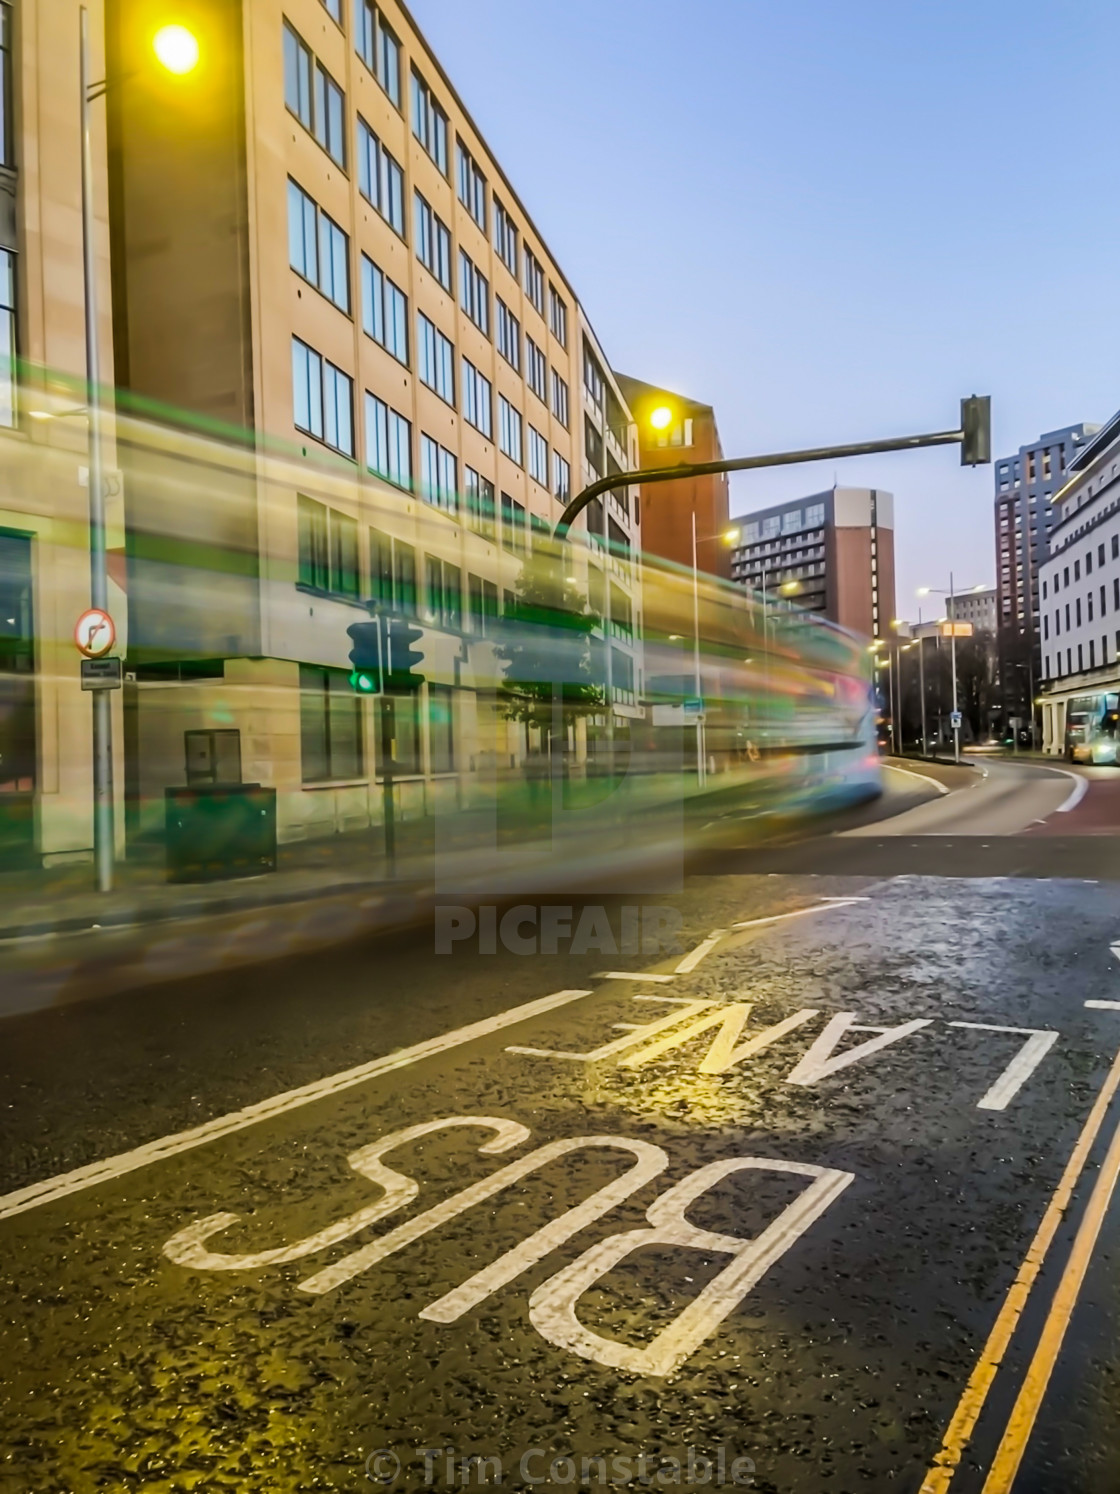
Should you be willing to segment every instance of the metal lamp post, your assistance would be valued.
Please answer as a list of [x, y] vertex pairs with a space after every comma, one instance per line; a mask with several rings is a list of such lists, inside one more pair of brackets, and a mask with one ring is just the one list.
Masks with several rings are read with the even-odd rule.
[[[960, 714], [958, 702], [958, 684], [956, 654], [956, 633], [955, 600], [956, 596], [953, 572], [951, 570], [948, 589], [921, 587], [918, 594], [923, 596], [931, 593], [945, 595], [948, 599], [948, 617], [951, 652], [951, 707], [953, 723], [954, 751], [954, 761], [959, 764], [960, 760]], [[974, 592], [983, 591], [983, 585], [977, 585], [970, 589]]]
[[956, 633], [955, 598], [953, 574], [951, 570], [950, 574], [949, 601], [951, 649], [951, 679], [952, 717], [954, 740], [954, 761], [959, 764], [960, 758], [960, 714], [959, 709], [956, 658]]
[[[108, 585], [105, 490], [102, 455], [102, 423], [100, 401], [100, 363], [91, 130], [91, 104], [104, 96], [111, 82], [124, 82], [125, 76], [91, 82], [88, 9], [83, 5], [79, 9], [81, 174], [84, 313], [87, 398], [90, 581], [91, 607], [108, 612]], [[92, 691], [93, 838], [97, 889], [102, 892], [112, 891], [115, 853], [111, 692], [98, 689]], [[152, 43], [156, 58], [169, 73], [182, 75], [193, 70], [199, 59], [198, 42], [185, 27], [169, 24], [156, 33]]]
[[919, 609], [919, 635], [917, 640], [918, 644], [920, 703], [922, 754], [923, 758], [928, 755], [928, 744], [925, 683], [924, 676], [924, 636], [921, 632], [921, 609]]
[[[91, 103], [105, 92], [106, 83], [90, 83], [89, 20], [87, 7], [80, 7], [80, 31], [81, 182], [85, 339], [88, 424], [88, 463], [90, 590], [92, 607], [108, 611], [108, 587], [105, 495], [102, 468], [100, 399], [99, 392], [100, 359], [94, 233], [91, 126]], [[114, 852], [113, 766], [111, 692], [95, 689], [92, 694], [93, 837], [96, 881], [99, 892], [112, 891]]]

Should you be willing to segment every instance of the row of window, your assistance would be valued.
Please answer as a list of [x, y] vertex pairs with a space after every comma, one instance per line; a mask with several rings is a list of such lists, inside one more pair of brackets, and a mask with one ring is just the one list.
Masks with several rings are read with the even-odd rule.
[[[304, 784], [355, 780], [365, 776], [365, 754], [362, 699], [350, 688], [347, 671], [300, 665], [301, 776]], [[423, 739], [426, 726], [430, 772], [449, 773], [455, 769], [453, 701], [452, 687], [428, 683], [425, 704], [421, 695], [390, 697], [379, 706], [387, 715], [390, 753], [395, 774], [421, 774], [423, 770]], [[378, 731], [376, 773], [382, 773], [382, 745]]]
[[[358, 0], [357, 48], [364, 61], [396, 106], [400, 107], [400, 44], [369, 0]], [[448, 177], [450, 128], [448, 116], [415, 66], [411, 71], [411, 132], [443, 175]], [[488, 185], [486, 177], [466, 145], [459, 139], [456, 152], [456, 184], [458, 198], [478, 226], [486, 232]], [[512, 216], [497, 197], [493, 198], [493, 244], [501, 260], [516, 278], [518, 274], [519, 233]], [[528, 245], [522, 245], [523, 289], [539, 313], [544, 316], [544, 268]], [[567, 347], [567, 305], [554, 284], [549, 284], [549, 320], [551, 329], [563, 346]]]
[[795, 534], [819, 528], [825, 524], [825, 505], [821, 503], [807, 505], [804, 509], [792, 509], [780, 514], [767, 516], [759, 521], [749, 521], [744, 525], [742, 542], [747, 545], [775, 539], [781, 536]]
[[[1091, 589], [1084, 598], [1079, 597], [1064, 606], [1065, 633], [1069, 633], [1073, 627], [1080, 628], [1083, 624], [1083, 600], [1084, 604], [1084, 623], [1089, 624], [1094, 623], [1094, 596]], [[1097, 617], [1104, 618], [1107, 614], [1107, 587], [1102, 583], [1099, 588], [1098, 610]], [[1120, 611], [1120, 578], [1114, 578], [1112, 584], [1112, 608], [1114, 612]], [[1053, 613], [1054, 636], [1060, 636], [1062, 632], [1063, 609], [1059, 607]], [[1050, 614], [1043, 614], [1044, 640], [1050, 638]]]
[[[340, 166], [346, 167], [345, 93], [287, 20], [284, 24], [285, 104]], [[360, 192], [404, 239], [404, 170], [362, 118], [358, 117], [358, 171]], [[399, 108], [400, 45], [374, 5], [359, 0], [358, 51]], [[451, 290], [451, 232], [417, 190], [415, 197], [415, 234], [417, 255], [447, 290]], [[448, 119], [415, 69], [412, 73], [413, 134], [446, 176]], [[487, 181], [467, 149], [459, 143], [458, 193], [473, 218], [485, 229]], [[480, 328], [489, 335], [489, 284], [464, 253], [461, 260], [460, 303]], [[517, 276], [519, 235], [511, 217], [496, 197], [494, 201], [494, 246], [502, 262]], [[521, 246], [522, 280], [526, 295], [543, 318], [544, 314], [544, 267], [528, 245]], [[567, 346], [567, 303], [550, 281], [548, 320], [561, 345]], [[543, 396], [543, 369], [539, 381]]]
[[[1082, 561], [1079, 557], [1072, 562], [1072, 582], [1071, 579], [1071, 566], [1065, 565], [1060, 572], [1053, 572], [1053, 591], [1056, 595], [1061, 589], [1081, 580], [1082, 574]], [[1084, 573], [1086, 577], [1093, 573], [1094, 553], [1091, 547], [1084, 555]], [[1120, 534], [1113, 534], [1110, 549], [1112, 559], [1120, 559]], [[1096, 562], [1099, 567], [1106, 565], [1106, 543], [1100, 542], [1096, 550]], [[1042, 586], [1042, 597], [1046, 599], [1048, 582], [1044, 578]]]
[[[414, 547], [375, 528], [369, 528], [368, 587], [364, 587], [358, 520], [301, 494], [297, 504], [299, 586], [355, 603], [366, 600], [395, 613], [419, 618], [423, 622], [455, 631], [463, 629], [463, 577], [461, 568], [436, 556], [418, 556]], [[493, 485], [468, 468], [467, 490], [472, 526], [495, 539], [512, 554], [527, 554], [532, 531], [547, 533], [547, 527], [508, 494], [502, 493], [496, 510]], [[497, 616], [497, 585], [469, 572], [466, 577], [467, 631], [486, 635], [488, 618]], [[629, 600], [621, 593], [615, 610], [632, 631]], [[438, 464], [441, 459], [455, 461], [432, 442], [433, 481], [439, 481]], [[495, 598], [492, 614], [486, 598]]]
[[[289, 179], [289, 250], [291, 267], [348, 315], [351, 310], [348, 236], [295, 181]], [[407, 330], [407, 297], [363, 252], [360, 257], [362, 285], [362, 324], [365, 331], [405, 366], [410, 364]], [[454, 406], [453, 343], [419, 312], [419, 378]], [[433, 270], [448, 266], [449, 240], [446, 229], [417, 193], [417, 250]], [[498, 350], [516, 371], [521, 367], [521, 331], [518, 321], [498, 297]], [[547, 404], [547, 367], [544, 354], [526, 333], [526, 379], [532, 391]], [[488, 287], [464, 253], [460, 284], [468, 286], [475, 275], [478, 294], [465, 309], [485, 326], [488, 309]], [[565, 427], [569, 418], [569, 396], [567, 383], [554, 368], [551, 386], [551, 410]], [[470, 393], [466, 413], [472, 424], [490, 434], [489, 416], [483, 421], [468, 412], [478, 402]]]
[[[1054, 655], [1046, 654], [1045, 659], [1045, 674], [1048, 679], [1096, 668], [1110, 663], [1108, 635], [1101, 635], [1099, 658], [1097, 654], [1096, 640], [1089, 640], [1087, 645], [1080, 643], [1076, 645], [1076, 666], [1074, 662], [1075, 652], [1073, 645], [1064, 650], [1064, 670], [1063, 665], [1063, 652], [1060, 648]], [[1115, 649], [1114, 658], [1120, 658], [1120, 629], [1115, 635]]]
[[[301, 340], [292, 338], [293, 418], [296, 428], [352, 459], [355, 455], [352, 378]], [[411, 422], [368, 391], [365, 395], [366, 458], [369, 469], [406, 490], [413, 487]], [[550, 486], [549, 448], [545, 437], [530, 424], [526, 430], [520, 413], [502, 394], [498, 394], [498, 448], [546, 489]], [[428, 500], [454, 513], [459, 508], [456, 458], [421, 432], [421, 491]], [[453, 345], [420, 313], [420, 378], [453, 405], [454, 401]], [[489, 381], [467, 360], [463, 360], [464, 418], [492, 440], [492, 389]], [[382, 295], [370, 294], [382, 335], [401, 339], [407, 336], [400, 310], [404, 298], [368, 259], [372, 283], [381, 285]], [[570, 464], [559, 453], [552, 451], [551, 490], [561, 503], [570, 498]]]

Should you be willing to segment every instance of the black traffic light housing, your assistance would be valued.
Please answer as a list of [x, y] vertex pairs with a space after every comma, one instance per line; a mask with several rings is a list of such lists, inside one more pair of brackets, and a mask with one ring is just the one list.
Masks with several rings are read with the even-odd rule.
[[417, 671], [417, 666], [423, 663], [424, 654], [413, 647], [422, 637], [422, 629], [407, 618], [395, 616], [383, 619], [387, 626], [387, 637], [385, 687], [390, 692], [404, 693], [418, 691], [424, 682], [424, 676]]
[[413, 646], [422, 638], [422, 629], [408, 618], [380, 613], [368, 621], [351, 624], [346, 630], [353, 644], [349, 657], [352, 668], [349, 678], [352, 688], [359, 694], [406, 693], [418, 691], [425, 679], [417, 669], [425, 656]]
[[961, 399], [961, 465], [974, 466], [991, 463], [991, 435], [990, 396], [973, 396]]
[[352, 668], [348, 681], [355, 691], [362, 694], [378, 694], [383, 688], [383, 641], [381, 635], [381, 620], [376, 618], [369, 621], [354, 623], [347, 628], [347, 632], [353, 643], [349, 656]]

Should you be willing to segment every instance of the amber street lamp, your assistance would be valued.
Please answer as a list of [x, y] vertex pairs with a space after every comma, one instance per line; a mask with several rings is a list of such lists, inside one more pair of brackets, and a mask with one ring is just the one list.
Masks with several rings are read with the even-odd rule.
[[[91, 104], [104, 96], [110, 84], [124, 79], [90, 80], [89, 15], [85, 5], [79, 11], [80, 55], [81, 188], [88, 435], [89, 538], [91, 579], [90, 588], [91, 607], [108, 611], [105, 493], [102, 468], [100, 395], [98, 389], [100, 366], [95, 254], [91, 125]], [[114, 859], [113, 768], [112, 722], [109, 690], [94, 689], [92, 695], [93, 840], [97, 890], [112, 891]], [[199, 61], [199, 44], [191, 32], [183, 25], [165, 24], [152, 38], [152, 49], [161, 66], [174, 75], [190, 73]]]

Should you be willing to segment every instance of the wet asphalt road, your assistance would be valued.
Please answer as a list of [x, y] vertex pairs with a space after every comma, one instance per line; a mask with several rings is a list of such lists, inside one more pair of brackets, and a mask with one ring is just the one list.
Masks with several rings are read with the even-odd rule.
[[[710, 867], [667, 900], [661, 947], [635, 953], [624, 899], [605, 905], [604, 947], [576, 954], [480, 954], [476, 937], [439, 956], [429, 940], [388, 940], [20, 1018], [4, 1023], [5, 1174], [0, 1212], [5, 1491], [286, 1491], [479, 1487], [478, 1457], [512, 1489], [742, 1485], [764, 1491], [920, 1490], [1008, 1301], [1022, 1308], [946, 1489], [997, 1494], [1001, 1467], [1017, 1493], [1120, 1489], [1114, 1431], [1117, 1221], [1108, 1210], [1037, 1418], [1008, 1453], [1005, 1434], [1077, 1252], [1118, 1114], [1104, 1106], [1065, 1205], [1052, 1203], [1120, 1047], [1120, 1011], [1084, 1003], [1120, 998], [1120, 882], [1100, 873], [1102, 837], [1063, 837], [1075, 874], [1053, 879], [1033, 860], [1011, 878], [978, 876], [976, 864], [926, 875], [931, 840], [950, 868], [967, 787], [938, 798], [951, 833], [889, 836], [834, 836], [785, 849], [830, 873], [769, 869], [774, 850]], [[1023, 856], [1040, 796], [1061, 797], [1025, 769], [1017, 835], [1004, 782], [990, 832], [974, 805], [965, 818], [1006, 857]], [[1050, 1216], [1055, 1227], [1029, 1292], [1015, 1296], [1037, 1232]]]

